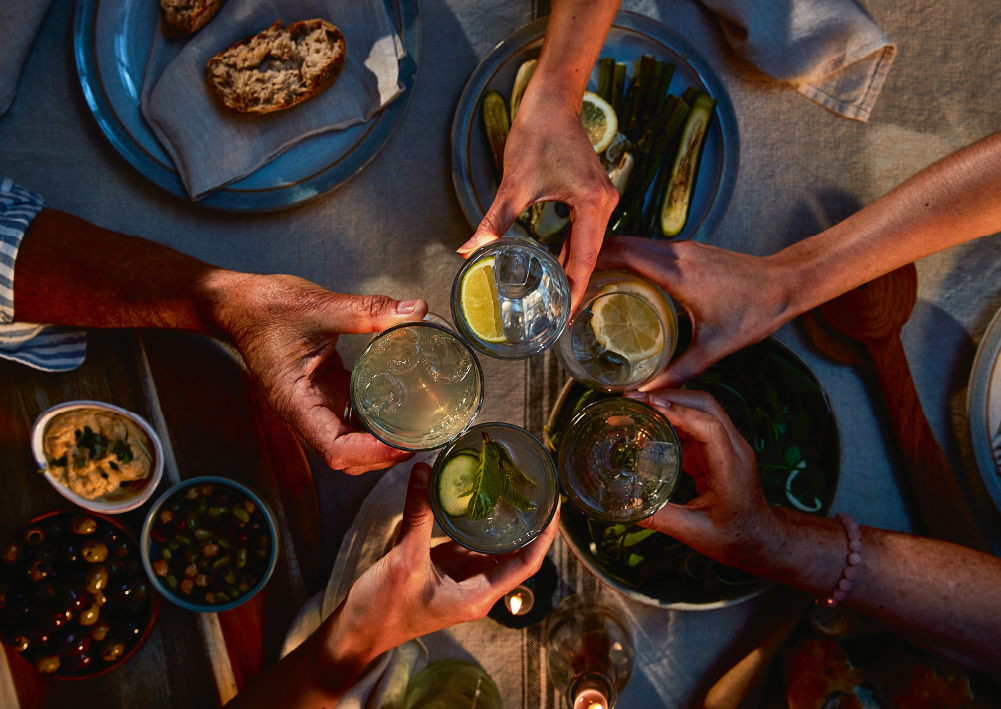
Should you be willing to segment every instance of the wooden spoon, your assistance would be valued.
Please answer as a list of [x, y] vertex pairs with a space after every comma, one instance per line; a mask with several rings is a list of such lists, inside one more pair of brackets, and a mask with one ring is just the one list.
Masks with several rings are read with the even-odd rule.
[[978, 525], [972, 508], [942, 449], [936, 440], [920, 404], [900, 338], [900, 332], [912, 312], [917, 296], [917, 273], [913, 264], [908, 264], [820, 306], [819, 310], [830, 326], [865, 345], [892, 421], [902, 451], [910, 489], [925, 531], [931, 536], [993, 554], [990, 543]]
[[859, 341], [849, 338], [829, 324], [817, 308], [803, 313], [802, 320], [807, 336], [816, 347], [825, 355], [835, 360], [860, 367], [868, 375], [872, 375], [871, 366], [865, 348]]

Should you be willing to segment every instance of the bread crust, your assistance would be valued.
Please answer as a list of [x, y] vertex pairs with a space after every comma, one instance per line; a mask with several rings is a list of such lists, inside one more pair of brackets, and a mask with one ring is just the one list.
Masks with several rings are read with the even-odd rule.
[[321, 74], [312, 81], [312, 85], [308, 85], [305, 91], [283, 102], [272, 105], [253, 105], [227, 96], [225, 91], [217, 82], [214, 76], [214, 70], [223, 64], [228, 55], [258, 39], [266, 40], [269, 33], [282, 31], [282, 21], [276, 21], [265, 31], [246, 37], [211, 58], [206, 65], [206, 80], [213, 94], [226, 109], [244, 113], [265, 114], [290, 108], [321, 93], [333, 85], [342, 71], [346, 55], [346, 43], [343, 35], [337, 27], [321, 18], [294, 22], [283, 30], [293, 40], [307, 35], [319, 29], [323, 30], [330, 45], [341, 48], [324, 68]]
[[170, 22], [165, 4], [167, 0], [161, 0], [161, 30], [166, 38], [175, 38], [193, 34], [206, 25], [216, 14], [225, 0], [209, 0], [203, 8], [188, 18], [175, 22]]

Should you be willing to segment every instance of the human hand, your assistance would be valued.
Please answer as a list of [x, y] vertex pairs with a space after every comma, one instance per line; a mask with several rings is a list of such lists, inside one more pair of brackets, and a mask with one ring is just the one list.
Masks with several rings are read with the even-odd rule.
[[384, 296], [356, 296], [333, 293], [303, 279], [291, 276], [248, 276], [229, 291], [220, 318], [222, 327], [235, 344], [273, 409], [293, 427], [330, 467], [353, 475], [384, 468], [409, 459], [414, 454], [385, 445], [368, 433], [355, 431], [341, 418], [349, 395], [350, 375], [335, 348], [340, 334], [377, 332], [399, 322], [421, 319], [428, 310], [423, 300], [397, 301]]
[[685, 505], [669, 503], [654, 515], [638, 524], [671, 536], [722, 563], [752, 571], [763, 568], [779, 552], [786, 535], [784, 524], [765, 499], [757, 474], [754, 453], [720, 405], [708, 393], [688, 390], [663, 390], [652, 392], [629, 392], [626, 396], [649, 403], [666, 415], [681, 437], [683, 470], [694, 478], [699, 496]]
[[769, 257], [763, 258], [726, 250], [692, 241], [669, 242], [633, 237], [614, 237], [607, 241], [597, 261], [596, 270], [627, 269], [647, 278], [661, 286], [685, 307], [692, 321], [693, 335], [690, 348], [661, 374], [641, 389], [648, 391], [678, 386], [730, 353], [763, 339], [796, 314], [790, 309], [782, 269]]
[[501, 597], [538, 571], [558, 529], [559, 509], [547, 528], [531, 544], [513, 553], [495, 556], [475, 553], [452, 542], [429, 548], [434, 520], [427, 487], [432, 470], [426, 464], [416, 463], [412, 470], [399, 537], [392, 550], [360, 576], [351, 588], [340, 617], [346, 625], [338, 638], [353, 637], [356, 644], [374, 647], [374, 656], [409, 640], [459, 623], [482, 618]]
[[575, 102], [561, 98], [560, 91], [551, 91], [538, 74], [530, 82], [505, 145], [503, 177], [494, 201], [475, 233], [458, 251], [466, 258], [475, 249], [507, 233], [519, 214], [532, 204], [544, 201], [564, 202], [569, 208], [571, 225], [560, 259], [570, 282], [573, 307], [582, 299], [602, 241], [608, 220], [618, 201], [618, 194], [595, 153], [580, 119], [581, 96]]

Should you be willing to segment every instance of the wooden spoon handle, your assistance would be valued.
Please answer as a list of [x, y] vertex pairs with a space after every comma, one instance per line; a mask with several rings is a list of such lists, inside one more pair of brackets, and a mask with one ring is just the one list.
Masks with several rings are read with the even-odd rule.
[[989, 541], [977, 524], [975, 515], [942, 449], [936, 440], [921, 406], [898, 332], [889, 337], [866, 342], [876, 375], [894, 426], [909, 477], [910, 488], [926, 533], [932, 537], [952, 542], [993, 554]]

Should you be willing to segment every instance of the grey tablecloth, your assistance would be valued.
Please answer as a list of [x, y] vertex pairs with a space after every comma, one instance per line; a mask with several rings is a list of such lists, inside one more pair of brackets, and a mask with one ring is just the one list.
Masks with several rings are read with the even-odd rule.
[[[3, 172], [42, 194], [53, 205], [108, 227], [148, 237], [210, 261], [232, 268], [295, 273], [338, 291], [383, 292], [398, 298], [424, 295], [437, 312], [447, 312], [449, 286], [461, 260], [453, 251], [471, 233], [454, 198], [448, 159], [451, 116], [467, 76], [496, 43], [533, 17], [531, 0], [491, 3], [474, 0], [421, 0], [423, 36], [420, 72], [411, 105], [383, 153], [352, 182], [306, 206], [274, 215], [246, 216], [216, 213], [162, 192], [126, 164], [103, 137], [85, 106], [73, 69], [70, 43], [73, 3], [60, 0], [54, 6], [25, 69], [19, 98], [0, 123], [0, 162]], [[997, 40], [1001, 1], [868, 0], [864, 7], [899, 48], [894, 65], [868, 124], [846, 121], [804, 100], [791, 87], [771, 81], [729, 50], [714, 16], [692, 0], [628, 0], [623, 7], [651, 15], [687, 35], [722, 76], [734, 102], [741, 130], [741, 168], [733, 203], [713, 243], [758, 254], [769, 254], [850, 214], [934, 160], [1001, 127], [1001, 44]], [[992, 314], [1001, 306], [1001, 238], [992, 237], [919, 261], [919, 302], [903, 338], [920, 397], [935, 432], [957, 464], [963, 395], [975, 346]], [[841, 503], [863, 524], [909, 529], [905, 507], [896, 480], [888, 424], [853, 369], [824, 361], [805, 347], [795, 326], [779, 332], [817, 370], [840, 416], [846, 445]], [[638, 608], [652, 641], [663, 643], [662, 663], [639, 670], [621, 698], [620, 707], [685, 706], [710, 683], [722, 653], [734, 643], [755, 607], [747, 605], [716, 612], [657, 614]], [[556, 383], [548, 361], [512, 363], [484, 360], [488, 397], [481, 416], [539, 427]], [[332, 559], [353, 512], [378, 476], [351, 479], [320, 470]], [[552, 706], [552, 697], [539, 682], [539, 639], [527, 635], [522, 649], [509, 660], [522, 663], [534, 683], [531, 693], [509, 695], [508, 707]], [[359, 351], [363, 338], [348, 338], [340, 348], [349, 364]], [[576, 576], [567, 580], [570, 587], [589, 582]], [[477, 657], [488, 666], [499, 658]]]

